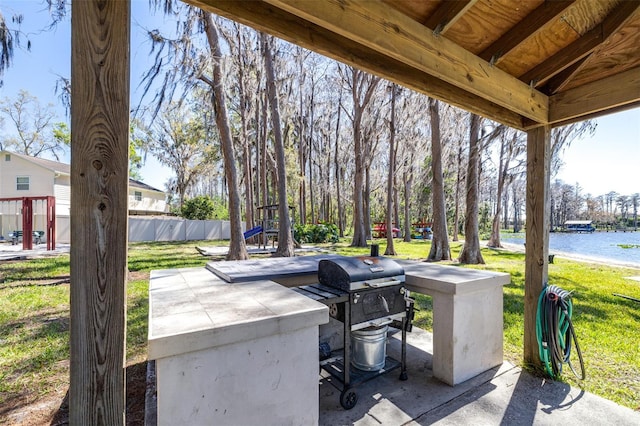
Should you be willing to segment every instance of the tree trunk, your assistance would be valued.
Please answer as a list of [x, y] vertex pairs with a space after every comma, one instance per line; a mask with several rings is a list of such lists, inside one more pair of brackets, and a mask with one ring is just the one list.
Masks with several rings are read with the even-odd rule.
[[481, 118], [471, 112], [470, 120], [469, 156], [466, 183], [466, 208], [465, 231], [465, 243], [458, 259], [461, 263], [470, 264], [485, 264], [480, 249], [478, 223], [478, 210], [479, 171], [480, 155], [479, 142], [478, 138], [480, 129]]
[[226, 92], [224, 84], [222, 70], [219, 60], [222, 56], [216, 24], [211, 13], [204, 13], [204, 25], [211, 52], [215, 60], [213, 64], [213, 106], [216, 118], [216, 122], [220, 135], [221, 145], [224, 161], [226, 179], [228, 183], [230, 227], [230, 244], [227, 260], [242, 260], [249, 259], [242, 229], [241, 216], [241, 205], [235, 161], [235, 155], [231, 132], [229, 126], [226, 105]]
[[398, 144], [395, 144], [394, 157], [394, 169], [392, 186], [393, 188], [393, 221], [397, 226], [401, 230], [400, 208], [399, 193], [397, 178], [398, 172], [397, 168], [398, 150]]
[[[248, 125], [247, 121], [250, 114], [250, 109], [249, 94], [246, 89], [246, 66], [243, 59], [242, 47], [245, 43], [240, 27], [235, 27], [237, 40], [237, 54], [240, 60], [237, 61], [238, 98], [239, 98], [242, 141], [242, 145], [243, 153], [242, 160], [245, 194], [245, 216], [246, 228], [249, 229], [255, 227], [254, 214], [253, 188], [252, 190], [253, 180], [251, 162], [251, 150], [249, 142], [248, 129]], [[256, 238], [252, 236], [252, 241]]]
[[299, 169], [300, 176], [299, 189], [299, 207], [300, 223], [305, 224], [307, 219], [306, 180], [306, 167], [307, 159], [305, 147], [305, 128], [304, 119], [305, 115], [303, 97], [304, 69], [304, 63], [302, 49], [297, 48], [299, 64], [299, 108], [297, 124], [298, 122], [298, 147]]
[[457, 172], [455, 192], [455, 198], [454, 219], [452, 240], [457, 242], [458, 240], [460, 212], [459, 211], [459, 202], [460, 186], [462, 178], [461, 176], [462, 160], [462, 143], [459, 143], [457, 162]]
[[364, 218], [364, 227], [365, 231], [366, 239], [371, 239], [371, 205], [370, 201], [371, 193], [371, 189], [370, 168], [365, 165], [365, 182], [363, 194]]
[[269, 174], [268, 166], [267, 139], [268, 129], [267, 131], [268, 123], [268, 107], [266, 99], [263, 98], [261, 105], [262, 114], [261, 119], [262, 123], [261, 130], [262, 162], [261, 173], [262, 191], [261, 195], [262, 201], [262, 205], [265, 206], [269, 204], [269, 197], [268, 172]]
[[[261, 188], [262, 186], [261, 182], [262, 170], [261, 163], [262, 165], [262, 132], [260, 124], [260, 101], [259, 97], [255, 99], [255, 116], [256, 148], [255, 171], [254, 175], [255, 177], [255, 189], [254, 198], [256, 206], [260, 205]], [[256, 210], [254, 218], [257, 224], [260, 224], [259, 212]]]
[[362, 121], [364, 110], [370, 101], [377, 85], [380, 79], [376, 77], [371, 77], [367, 84], [367, 74], [357, 69], [351, 68], [352, 76], [352, 90], [354, 114], [353, 117], [354, 161], [355, 165], [353, 198], [354, 210], [354, 232], [351, 246], [356, 247], [367, 247], [367, 236], [369, 232], [365, 228], [365, 220], [367, 221], [364, 201], [363, 196], [365, 189], [365, 161], [364, 144], [362, 138]]
[[330, 222], [331, 212], [331, 198], [330, 183], [331, 157], [331, 149], [330, 130], [328, 127], [327, 132], [327, 140], [328, 146], [326, 150], [325, 178], [324, 181], [325, 203], [325, 207], [324, 222]]
[[429, 107], [431, 130], [432, 164], [433, 176], [433, 188], [432, 192], [433, 212], [433, 235], [430, 252], [427, 261], [433, 261], [450, 260], [451, 256], [448, 238], [447, 225], [442, 163], [442, 153], [440, 129], [439, 104], [437, 100], [429, 98]]
[[361, 112], [356, 111], [354, 118], [353, 131], [355, 158], [354, 157], [355, 168], [354, 179], [353, 202], [353, 221], [354, 231], [351, 246], [358, 247], [367, 247], [367, 242], [364, 221], [364, 205], [363, 201], [364, 183], [364, 163], [361, 136]]
[[410, 208], [410, 199], [412, 187], [413, 179], [413, 172], [405, 169], [403, 176], [403, 179], [405, 183], [404, 194], [404, 242], [411, 242], [411, 231]]
[[317, 215], [316, 217], [315, 198], [314, 184], [313, 169], [313, 144], [314, 122], [313, 124], [314, 116], [314, 99], [313, 90], [311, 91], [310, 108], [310, 112], [309, 135], [308, 139], [309, 177], [310, 204], [311, 212], [311, 224], [316, 223]]
[[498, 180], [496, 200], [497, 199], [495, 216], [493, 218], [491, 235], [487, 244], [488, 247], [497, 248], [501, 248], [500, 235], [500, 221], [502, 201], [502, 194], [508, 167], [508, 159], [505, 159], [505, 142], [502, 138], [501, 143], [499, 161]]
[[341, 168], [339, 160], [339, 145], [340, 123], [342, 104], [342, 91], [341, 89], [339, 96], [337, 118], [336, 128], [335, 135], [336, 133], [335, 142], [335, 152], [334, 156], [335, 162], [335, 170], [336, 192], [337, 209], [339, 234], [340, 238], [344, 237], [344, 230], [343, 211], [341, 191]]
[[277, 169], [278, 207], [279, 222], [278, 237], [278, 245], [275, 256], [284, 257], [289, 257], [294, 256], [294, 245], [293, 241], [287, 196], [287, 189], [286, 166], [284, 147], [284, 142], [281, 129], [281, 123], [278, 100], [275, 83], [275, 73], [271, 48], [269, 41], [271, 38], [262, 32], [261, 36], [264, 53], [264, 60], [267, 83], [267, 91], [271, 113]]
[[387, 180], [386, 216], [386, 231], [387, 246], [384, 254], [394, 256], [397, 254], [394, 247], [392, 214], [393, 210], [393, 197], [395, 166], [395, 156], [396, 152], [395, 147], [395, 114], [396, 92], [397, 89], [395, 84], [391, 84], [391, 107], [389, 125], [390, 136], [389, 141], [389, 166]]
[[519, 202], [516, 185], [514, 185], [512, 189], [514, 190], [512, 191], [513, 197], [513, 217], [514, 225], [513, 232], [516, 233], [520, 232], [519, 215]]

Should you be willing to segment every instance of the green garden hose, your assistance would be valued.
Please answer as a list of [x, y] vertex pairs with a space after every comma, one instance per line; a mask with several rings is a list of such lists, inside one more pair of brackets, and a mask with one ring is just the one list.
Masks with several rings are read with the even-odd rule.
[[[536, 321], [536, 333], [538, 342], [540, 358], [544, 365], [546, 371], [551, 378], [556, 379], [561, 375], [563, 363], [567, 363], [574, 374], [579, 380], [584, 380], [586, 376], [583, 360], [571, 319], [572, 313], [572, 305], [570, 293], [554, 285], [546, 285], [539, 296]], [[573, 339], [580, 364], [581, 374], [577, 373], [570, 361], [572, 341]]]

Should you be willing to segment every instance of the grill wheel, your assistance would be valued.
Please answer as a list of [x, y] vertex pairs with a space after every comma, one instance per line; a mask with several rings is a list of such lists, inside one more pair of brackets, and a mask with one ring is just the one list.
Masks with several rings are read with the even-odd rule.
[[349, 410], [353, 408], [357, 403], [358, 397], [355, 391], [351, 388], [347, 388], [341, 393], [340, 398], [340, 404], [345, 410]]

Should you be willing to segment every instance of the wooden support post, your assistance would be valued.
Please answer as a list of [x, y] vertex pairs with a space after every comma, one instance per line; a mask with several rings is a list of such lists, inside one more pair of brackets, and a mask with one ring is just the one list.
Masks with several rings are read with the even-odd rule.
[[550, 179], [549, 175], [550, 165], [550, 126], [541, 126], [527, 132], [527, 163], [526, 206], [526, 255], [525, 278], [524, 315], [524, 364], [536, 368], [541, 366], [536, 335], [536, 321], [537, 301], [543, 286], [548, 281], [548, 256], [550, 213], [550, 201], [549, 197]]
[[56, 200], [54, 196], [47, 196], [47, 203], [46, 226], [46, 236], [47, 250], [55, 250], [56, 246], [56, 207], [55, 200]]
[[129, 90], [130, 1], [83, 0], [72, 2], [71, 129], [71, 280], [70, 423], [78, 425], [123, 425], [125, 421], [125, 345], [126, 313], [125, 306], [127, 267]]
[[33, 198], [29, 197], [22, 197], [22, 232], [23, 250], [33, 250]]

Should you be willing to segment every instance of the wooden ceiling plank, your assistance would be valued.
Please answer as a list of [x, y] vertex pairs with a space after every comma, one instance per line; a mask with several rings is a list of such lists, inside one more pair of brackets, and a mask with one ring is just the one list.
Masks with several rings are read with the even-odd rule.
[[298, 0], [264, 0], [273, 5], [283, 9], [301, 18], [383, 54], [499, 105], [539, 123], [546, 123], [548, 119], [548, 98], [542, 93], [532, 88], [503, 71], [492, 66], [458, 45], [443, 37], [437, 37], [426, 27], [378, 1], [326, 0], [322, 2]]
[[492, 44], [479, 54], [479, 57], [494, 64], [499, 63], [501, 59], [525, 40], [533, 36], [543, 29], [546, 24], [552, 21], [562, 14], [576, 0], [569, 0], [565, 1], [546, 1], [528, 15], [520, 22], [508, 31]]
[[449, 1], [444, 1], [428, 19], [424, 23], [424, 25], [433, 30], [438, 34], [443, 34], [463, 16], [478, 0], [453, 0]]
[[309, 22], [302, 21], [296, 16], [260, 1], [215, 0], [185, 0], [190, 4], [255, 28], [337, 60], [380, 76], [403, 86], [515, 128], [522, 129], [523, 117], [505, 108], [429, 75], [394, 59], [389, 58], [373, 50]]
[[603, 41], [602, 34], [598, 31], [591, 31], [547, 59], [543, 62], [519, 77], [521, 81], [531, 84], [535, 87], [539, 87], [543, 85], [552, 77], [570, 67], [577, 62], [587, 57]]
[[640, 66], [618, 74], [559, 93], [550, 97], [550, 113], [549, 120], [550, 124], [572, 120], [578, 120], [586, 116], [592, 116], [613, 109], [640, 102]]
[[534, 82], [535, 87], [538, 87], [545, 83], [548, 79], [590, 54], [628, 21], [640, 7], [640, 2], [634, 1], [624, 1], [609, 14], [602, 23], [598, 25], [578, 39], [518, 78], [522, 81], [526, 83]]

